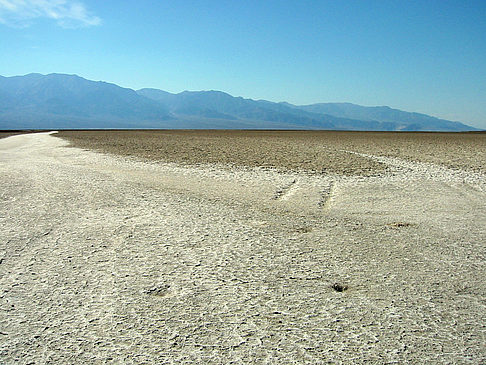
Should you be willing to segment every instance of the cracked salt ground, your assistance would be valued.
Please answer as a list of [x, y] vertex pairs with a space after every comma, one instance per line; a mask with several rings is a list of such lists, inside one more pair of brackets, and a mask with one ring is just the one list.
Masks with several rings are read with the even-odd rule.
[[443, 182], [450, 184], [465, 184], [469, 185], [473, 188], [485, 192], [486, 190], [486, 175], [479, 172], [465, 171], [458, 169], [453, 169], [429, 163], [407, 161], [396, 158], [377, 156], [349, 151], [343, 151], [371, 159], [386, 164], [402, 174], [398, 175], [400, 179], [407, 178], [413, 180], [422, 179], [426, 179]]
[[486, 199], [480, 178], [457, 179], [447, 170], [407, 162], [407, 171], [398, 168], [393, 174], [373, 177], [311, 176], [257, 169], [188, 168], [170, 164], [151, 164], [66, 147], [63, 141], [44, 133], [0, 139], [1, 229], [0, 252], [0, 360], [4, 363], [312, 363], [416, 362], [425, 363], [484, 362], [486, 358], [484, 333], [486, 308], [485, 251]]

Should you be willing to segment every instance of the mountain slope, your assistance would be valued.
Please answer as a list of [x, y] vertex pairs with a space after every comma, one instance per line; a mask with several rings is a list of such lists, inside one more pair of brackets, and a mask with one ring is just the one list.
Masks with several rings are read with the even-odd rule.
[[449, 121], [418, 113], [411, 113], [387, 107], [366, 107], [348, 103], [324, 103], [302, 106], [298, 106], [283, 102], [277, 103], [261, 100], [246, 99], [239, 97], [234, 97], [221, 91], [205, 91], [191, 92], [187, 91], [177, 94], [173, 94], [157, 89], [140, 89], [138, 93], [161, 103], [176, 116], [182, 119], [189, 115], [202, 118], [208, 117], [230, 120], [243, 120], [280, 123], [284, 128], [311, 129], [373, 130], [391, 130], [450, 131], [464, 131], [476, 129], [461, 123]]
[[142, 89], [137, 91], [139, 94], [160, 102], [178, 118], [183, 119], [189, 115], [202, 118], [209, 116], [230, 120], [236, 120], [256, 123], [258, 128], [318, 129], [349, 129], [353, 130], [368, 129], [375, 130], [394, 129], [394, 125], [389, 127], [380, 122], [373, 121], [367, 122], [327, 114], [308, 112], [295, 106], [261, 100], [245, 99], [241, 97], [234, 97], [226, 93], [218, 91], [201, 91], [193, 92], [187, 91], [177, 94], [171, 94], [161, 90], [153, 89]]
[[139, 94], [160, 102], [166, 107], [175, 115], [181, 118], [188, 115], [203, 117], [209, 116], [213, 118], [217, 118], [229, 120], [240, 120], [258, 122], [263, 125], [267, 122], [273, 123], [281, 128], [334, 128], [333, 123], [326, 122], [322, 116], [291, 108], [275, 108], [278, 104], [267, 102], [257, 101], [240, 97], [234, 97], [226, 93], [219, 91], [197, 91], [195, 92], [187, 91], [177, 94], [170, 94], [160, 90], [152, 89], [143, 89], [138, 91]]
[[40, 129], [127, 128], [182, 128], [249, 129], [330, 129], [353, 130], [431, 130], [454, 131], [475, 129], [461, 123], [448, 121], [417, 113], [410, 113], [386, 107], [367, 107], [346, 103], [325, 103], [302, 106], [236, 97], [220, 91], [186, 91], [176, 94], [156, 89], [143, 89], [136, 91], [105, 82], [90, 81], [75, 75], [56, 74], [42, 75], [37, 73], [23, 76], [5, 77], [0, 76], [0, 129]]
[[473, 128], [461, 123], [437, 118], [424, 114], [407, 112], [385, 106], [367, 107], [349, 103], [319, 103], [310, 105], [298, 106], [293, 106], [299, 109], [310, 112], [332, 115], [338, 117], [354, 119], [371, 122], [378, 122], [392, 124], [396, 125], [396, 129], [401, 130], [443, 130], [454, 131], [475, 130]]
[[137, 94], [134, 90], [123, 88], [110, 83], [90, 81], [75, 75], [52, 74], [48, 75], [28, 74], [30, 75], [5, 78], [0, 79], [0, 126], [15, 123], [16, 128], [43, 128], [46, 123], [51, 127], [68, 128], [82, 126], [95, 127], [102, 124], [113, 125], [136, 125], [140, 123], [165, 120], [170, 118], [168, 111], [160, 104]]

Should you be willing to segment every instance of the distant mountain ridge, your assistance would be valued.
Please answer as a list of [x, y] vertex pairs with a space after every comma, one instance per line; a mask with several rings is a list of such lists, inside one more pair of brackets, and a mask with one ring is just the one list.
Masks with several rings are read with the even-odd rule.
[[440, 130], [446, 128], [453, 130], [458, 127], [457, 122], [450, 121], [433, 117], [425, 114], [412, 112], [407, 112], [385, 106], [366, 107], [349, 103], [319, 103], [310, 105], [298, 106], [299, 109], [317, 113], [328, 114], [345, 118], [358, 119], [366, 121], [376, 121], [384, 123], [395, 123], [399, 126], [398, 129], [403, 130], [411, 130], [427, 128]]
[[91, 81], [75, 75], [57, 74], [29, 74], [24, 76], [4, 77], [0, 76], [0, 129], [54, 129], [123, 128], [178, 128], [253, 129], [328, 129], [351, 130], [393, 130], [468, 131], [477, 129], [461, 123], [449, 121], [418, 113], [411, 113], [387, 107], [366, 107], [348, 103], [323, 103], [299, 106], [283, 102], [279, 103], [235, 97], [220, 91], [186, 91], [176, 94], [157, 89], [142, 89], [137, 91], [101, 81]]
[[130, 125], [131, 120], [150, 121], [154, 122], [170, 119], [170, 114], [161, 104], [138, 95], [134, 90], [120, 87], [110, 83], [90, 81], [75, 75], [53, 74], [46, 75], [34, 74], [0, 79], [0, 128], [96, 128], [103, 125], [111, 127]]

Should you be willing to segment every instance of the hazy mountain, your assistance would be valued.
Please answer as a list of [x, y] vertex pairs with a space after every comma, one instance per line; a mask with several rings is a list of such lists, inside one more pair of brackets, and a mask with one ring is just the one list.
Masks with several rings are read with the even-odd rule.
[[443, 131], [458, 131], [475, 130], [473, 128], [464, 124], [440, 119], [423, 114], [406, 112], [386, 107], [367, 107], [346, 103], [325, 103], [302, 106], [293, 105], [285, 102], [275, 103], [263, 100], [254, 100], [237, 97], [218, 91], [183, 92], [178, 94], [172, 94], [158, 89], [140, 89], [138, 93], [161, 103], [176, 116], [180, 118], [186, 115], [204, 117], [208, 116], [230, 120], [248, 120], [286, 124], [288, 128], [363, 130], [420, 130]]
[[311, 113], [291, 108], [277, 108], [278, 104], [270, 103], [267, 105], [263, 102], [247, 99], [240, 97], [234, 97], [226, 93], [219, 91], [201, 91], [193, 92], [187, 91], [177, 94], [170, 94], [159, 90], [149, 89], [143, 89], [138, 91], [140, 94], [158, 101], [164, 105], [176, 118], [183, 119], [190, 115], [205, 118], [213, 118], [224, 119], [228, 121], [228, 128], [233, 128], [234, 121], [245, 121], [249, 128], [277, 128], [300, 129], [307, 128], [316, 129], [333, 128], [333, 124], [325, 121], [321, 116], [313, 117]]
[[424, 114], [407, 112], [385, 106], [366, 107], [349, 103], [319, 103], [317, 104], [299, 106], [295, 106], [296, 108], [307, 111], [317, 113], [328, 114], [339, 117], [374, 122], [390, 123], [396, 125], [396, 129], [401, 130], [449, 130], [454, 131], [475, 129], [460, 123], [437, 118]]
[[7, 77], [0, 77], [0, 129], [103, 128], [217, 128], [240, 129], [333, 129], [356, 130], [443, 130], [448, 131], [475, 130], [464, 124], [439, 119], [422, 114], [405, 112], [385, 107], [366, 107], [345, 103], [325, 103], [302, 106], [236, 97], [220, 91], [187, 91], [175, 94], [156, 89], [143, 89], [136, 91], [105, 82], [94, 82], [75, 75], [53, 74], [48, 75], [30, 74], [25, 76]]
[[177, 118], [183, 120], [189, 116], [203, 118], [208, 117], [224, 119], [228, 121], [228, 128], [233, 128], [234, 121], [247, 122], [249, 128], [276, 128], [299, 129], [351, 129], [394, 130], [396, 125], [388, 126], [383, 123], [362, 121], [334, 116], [327, 114], [308, 112], [290, 104], [277, 103], [261, 100], [257, 101], [240, 97], [234, 97], [226, 93], [218, 91], [205, 91], [191, 92], [187, 91], [177, 94], [172, 94], [158, 89], [140, 89], [138, 93], [161, 103]]
[[0, 78], [0, 128], [67, 128], [111, 126], [131, 126], [135, 127], [140, 123], [145, 124], [170, 119], [168, 111], [159, 103], [141, 96], [131, 89], [122, 88], [110, 83], [90, 81], [75, 75], [53, 74], [48, 75], [30, 74], [25, 76], [7, 77]]

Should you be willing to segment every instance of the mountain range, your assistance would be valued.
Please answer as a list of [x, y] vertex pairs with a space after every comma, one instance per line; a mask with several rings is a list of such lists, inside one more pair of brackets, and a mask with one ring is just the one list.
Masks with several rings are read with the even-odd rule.
[[142, 89], [137, 91], [101, 81], [91, 81], [75, 75], [57, 74], [29, 74], [24, 76], [4, 77], [0, 76], [0, 129], [34, 129], [147, 128], [167, 129], [174, 128], [199, 129], [305, 129], [411, 131], [470, 131], [476, 129], [465, 124], [437, 118], [424, 114], [407, 112], [384, 106], [368, 107], [347, 103], [323, 103], [299, 106], [283, 102], [279, 103], [235, 97], [220, 91], [186, 91], [176, 94], [156, 89]]

